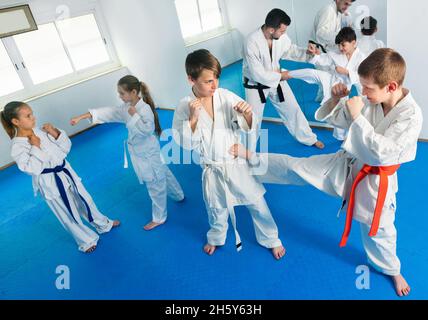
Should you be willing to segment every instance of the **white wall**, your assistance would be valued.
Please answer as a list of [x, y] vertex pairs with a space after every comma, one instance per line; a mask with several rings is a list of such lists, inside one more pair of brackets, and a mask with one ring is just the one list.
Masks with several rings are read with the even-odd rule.
[[262, 0], [264, 1], [256, 0], [225, 0], [227, 10], [231, 27], [237, 29], [243, 38], [264, 24], [266, 16], [271, 9], [280, 8], [289, 14], [292, 20], [292, 24], [288, 30], [289, 35], [294, 41], [295, 37], [295, 20], [292, 13], [293, 5], [293, 0]]
[[154, 1], [150, 0], [101, 0], [101, 7], [118, 54], [122, 64], [127, 66], [132, 73], [148, 84], [157, 105], [164, 107], [174, 107], [182, 97], [186, 95], [189, 90], [187, 83], [184, 65], [186, 53], [173, 0]]
[[[52, 123], [57, 127], [65, 130], [69, 136], [89, 127], [90, 123], [87, 121], [82, 121], [78, 126], [73, 127], [69, 124], [69, 120], [74, 116], [85, 113], [92, 107], [98, 107], [116, 105], [119, 103], [118, 97], [116, 91], [116, 85], [119, 78], [129, 73], [125, 67], [114, 72], [95, 78], [28, 102], [35, 114], [38, 127], [47, 122]], [[10, 139], [6, 134], [4, 130], [0, 130], [0, 168], [14, 161], [10, 156]]]
[[[407, 63], [407, 77], [405, 86], [411, 90], [414, 97], [422, 109], [424, 115], [424, 119], [428, 120], [428, 111], [426, 106], [428, 105], [428, 94], [427, 85], [424, 79], [428, 72], [428, 66], [425, 59], [428, 55], [428, 47], [425, 40], [419, 36], [428, 29], [428, 22], [426, 15], [428, 11], [428, 1], [422, 0], [413, 0], [410, 7], [409, 2], [401, 0], [388, 0], [388, 43], [390, 47], [396, 49], [405, 59]], [[422, 132], [421, 138], [428, 139], [428, 122], [425, 120]]]

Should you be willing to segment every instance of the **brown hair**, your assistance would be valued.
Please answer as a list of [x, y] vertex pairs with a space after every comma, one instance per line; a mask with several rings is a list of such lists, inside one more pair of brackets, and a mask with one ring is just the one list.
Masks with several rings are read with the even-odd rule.
[[382, 88], [392, 81], [396, 81], [401, 86], [403, 85], [406, 72], [406, 63], [403, 57], [399, 53], [392, 49], [386, 48], [377, 49], [362, 62], [359, 67], [358, 72], [361, 77], [368, 78], [372, 78], [374, 82]]
[[138, 95], [140, 92], [143, 100], [143, 101], [149, 105], [154, 115], [155, 131], [158, 136], [162, 135], [162, 130], [160, 125], [159, 118], [158, 114], [156, 110], [155, 104], [150, 94], [148, 87], [144, 82], [140, 81], [136, 77], [131, 75], [127, 75], [118, 81], [118, 85], [128, 92], [136, 90]]
[[16, 128], [14, 124], [12, 123], [12, 119], [18, 119], [19, 115], [18, 115], [20, 108], [26, 105], [24, 102], [16, 101], [15, 101], [8, 103], [4, 108], [4, 110], [0, 112], [0, 116], [2, 124], [6, 132], [12, 140], [15, 136], [16, 132]]
[[199, 77], [205, 69], [213, 71], [216, 78], [220, 78], [222, 70], [221, 65], [217, 58], [213, 55], [206, 49], [201, 49], [191, 53], [187, 56], [185, 64], [186, 72], [188, 76], [195, 80], [199, 78]]

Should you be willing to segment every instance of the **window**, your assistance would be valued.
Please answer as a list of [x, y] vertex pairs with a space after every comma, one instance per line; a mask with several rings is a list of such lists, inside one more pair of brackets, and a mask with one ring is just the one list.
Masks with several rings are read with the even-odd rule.
[[39, 29], [35, 31], [14, 36], [15, 42], [19, 51], [22, 56], [24, 63], [29, 73], [34, 84], [39, 84], [43, 82], [57, 78], [73, 72], [72, 67], [57, 31], [53, 22], [45, 25], [39, 25]]
[[4, 46], [2, 42], [0, 42], [0, 96], [7, 95], [20, 90], [24, 88], [22, 83], [11, 60], [8, 55]]
[[11, 98], [22, 100], [60, 88], [120, 66], [118, 60], [101, 28], [100, 19], [95, 10], [88, 10], [80, 15], [61, 20], [45, 18], [45, 22], [38, 25], [38, 30], [0, 39], [0, 102]]
[[57, 22], [57, 25], [65, 45], [70, 53], [70, 56], [74, 65], [77, 70], [81, 70], [95, 65], [103, 63], [109, 60], [108, 52], [107, 52], [104, 41], [100, 33], [94, 16], [91, 14]]
[[218, 0], [175, 0], [175, 3], [178, 16], [183, 37], [187, 45], [193, 43], [204, 40], [207, 38], [217, 35], [226, 31], [220, 6]]

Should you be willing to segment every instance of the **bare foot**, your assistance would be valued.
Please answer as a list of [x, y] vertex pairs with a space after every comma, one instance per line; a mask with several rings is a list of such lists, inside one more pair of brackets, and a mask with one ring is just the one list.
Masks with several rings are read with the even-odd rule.
[[91, 247], [84, 252], [86, 253], [91, 253], [95, 251], [96, 247], [96, 245], [95, 245]]
[[410, 287], [402, 275], [401, 274], [397, 276], [392, 276], [397, 295], [400, 296], [400, 297], [409, 295], [411, 289], [410, 288]]
[[319, 149], [324, 149], [325, 146], [323, 142], [322, 141], [318, 141], [312, 146], [314, 146]]
[[285, 255], [286, 251], [286, 250], [282, 245], [278, 247], [276, 247], [271, 249], [273, 256], [274, 254], [275, 259], [279, 260]]
[[113, 223], [113, 227], [112, 225], [113, 228], [120, 226], [121, 222], [119, 220], [115, 220]]
[[152, 230], [157, 227], [165, 223], [161, 223], [153, 222], [153, 221], [144, 226], [144, 230], [148, 231]]
[[217, 246], [213, 246], [209, 244], [206, 244], [204, 247], [204, 252], [208, 254], [209, 255], [213, 255], [214, 251], [215, 253], [216, 247]]

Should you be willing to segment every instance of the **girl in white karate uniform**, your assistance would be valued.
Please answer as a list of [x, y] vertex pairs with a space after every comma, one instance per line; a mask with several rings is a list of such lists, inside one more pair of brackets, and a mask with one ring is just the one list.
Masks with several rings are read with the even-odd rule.
[[121, 222], [111, 220], [100, 212], [81, 182], [80, 178], [71, 167], [66, 158], [71, 148], [71, 142], [64, 130], [58, 130], [50, 124], [45, 124], [42, 129], [35, 128], [36, 122], [31, 108], [23, 102], [12, 102], [7, 104], [1, 114], [1, 120], [4, 128], [12, 140], [11, 155], [20, 170], [32, 176], [33, 186], [35, 194], [40, 193], [63, 226], [73, 237], [77, 243], [79, 250], [87, 253], [95, 250], [99, 237], [96, 233], [82, 222], [81, 215], [93, 226], [99, 234], [108, 232], [114, 227], [118, 226]]
[[133, 166], [136, 174], [141, 184], [146, 184], [149, 195], [152, 201], [152, 221], [147, 224], [144, 228], [146, 230], [151, 230], [165, 222], [167, 218], [167, 195], [176, 201], [180, 201], [184, 200], [184, 194], [180, 185], [172, 173], [164, 162], [160, 152], [160, 145], [158, 139], [162, 132], [155, 106], [146, 84], [140, 81], [132, 75], [128, 75], [119, 80], [118, 85], [118, 90], [120, 97], [124, 102], [121, 106], [115, 107], [108, 107], [96, 109], [90, 109], [88, 113], [71, 119], [71, 124], [75, 125], [80, 121], [84, 119], [91, 119], [94, 124], [113, 122], [125, 123], [128, 130], [128, 137], [127, 144]]
[[[357, 37], [355, 31], [349, 27], [344, 27], [338, 34], [336, 38], [336, 43], [339, 48], [339, 52], [330, 51], [326, 54], [316, 54], [309, 62], [314, 64], [320, 70], [314, 69], [303, 69], [288, 72], [291, 77], [302, 80], [309, 83], [319, 85], [319, 93], [317, 99], [322, 105], [331, 98], [331, 90], [334, 85], [338, 83], [343, 83], [350, 89], [354, 84], [359, 90], [361, 86], [359, 82], [358, 72], [358, 68], [362, 61], [366, 58], [365, 54], [361, 52], [357, 46]], [[346, 136], [346, 131], [339, 128], [335, 128], [334, 133], [335, 138], [343, 141]]]

